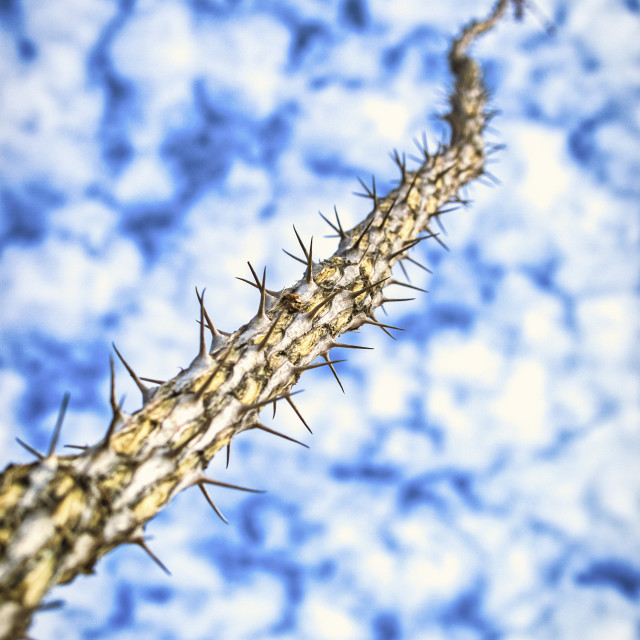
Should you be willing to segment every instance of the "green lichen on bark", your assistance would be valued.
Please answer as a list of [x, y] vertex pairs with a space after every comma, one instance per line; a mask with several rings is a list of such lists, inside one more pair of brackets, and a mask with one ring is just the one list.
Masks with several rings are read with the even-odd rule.
[[201, 350], [190, 366], [171, 380], [149, 390], [136, 378], [143, 393], [143, 408], [128, 417], [119, 410], [112, 387], [113, 418], [104, 440], [73, 455], [58, 456], [53, 452], [30, 464], [11, 465], [0, 475], [0, 640], [23, 637], [49, 588], [72, 581], [78, 573], [91, 573], [99, 558], [121, 544], [136, 543], [148, 550], [143, 535], [144, 527], [180, 490], [197, 485], [206, 493], [204, 485], [213, 482], [203, 474], [214, 455], [242, 431], [263, 427], [257, 416], [265, 405], [283, 399], [295, 408], [289, 394], [302, 373], [318, 356], [328, 358], [331, 349], [344, 348], [338, 336], [369, 323], [389, 332], [393, 329], [377, 321], [373, 311], [387, 299], [395, 297], [390, 288], [404, 286], [390, 275], [393, 264], [406, 258], [409, 250], [419, 242], [440, 241], [431, 224], [444, 209], [460, 200], [459, 189], [485, 172], [486, 146], [482, 136], [491, 116], [479, 67], [465, 52], [475, 37], [491, 28], [506, 10], [510, 0], [499, 0], [487, 20], [470, 23], [452, 44], [448, 59], [456, 82], [445, 119], [451, 125], [451, 140], [430, 156], [425, 147], [422, 164], [411, 171], [397, 153], [394, 157], [401, 173], [397, 188], [381, 197], [373, 187], [365, 187], [374, 207], [366, 218], [353, 229], [344, 232], [338, 220], [335, 226], [341, 241], [333, 256], [315, 264], [305, 246], [305, 277], [286, 290], [271, 293], [255, 272], [253, 285], [261, 292], [257, 316], [229, 336], [221, 336], [210, 323], [200, 296], [202, 332], [207, 325], [213, 337], [211, 350], [204, 347], [204, 335], [201, 331]]

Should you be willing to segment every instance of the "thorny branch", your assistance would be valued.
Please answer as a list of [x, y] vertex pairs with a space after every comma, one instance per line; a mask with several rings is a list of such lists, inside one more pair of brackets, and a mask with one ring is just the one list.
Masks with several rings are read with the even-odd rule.
[[[177, 493], [188, 487], [197, 485], [219, 515], [204, 485], [250, 490], [209, 479], [204, 473], [213, 456], [241, 432], [256, 428], [291, 439], [264, 426], [257, 417], [261, 409], [284, 399], [308, 428], [292, 399], [292, 388], [306, 369], [328, 365], [337, 377], [329, 351], [352, 346], [338, 341], [339, 335], [370, 324], [389, 334], [398, 328], [379, 322], [373, 311], [383, 303], [400, 299], [386, 291], [390, 287], [417, 288], [393, 278], [390, 267], [405, 260], [416, 262], [406, 252], [420, 242], [434, 240], [445, 246], [431, 224], [454, 203], [460, 203], [459, 189], [473, 179], [486, 175], [485, 155], [493, 150], [486, 146], [482, 134], [491, 117], [479, 67], [466, 53], [474, 38], [493, 27], [506, 10], [510, 0], [499, 0], [486, 20], [470, 22], [452, 44], [448, 59], [456, 82], [445, 119], [451, 125], [451, 140], [431, 154], [424, 142], [420, 167], [408, 169], [404, 153], [392, 156], [400, 170], [399, 185], [385, 196], [361, 183], [373, 207], [366, 219], [349, 231], [344, 230], [336, 211], [334, 223], [324, 218], [340, 237], [337, 251], [329, 258], [314, 264], [311, 244], [306, 246], [296, 231], [303, 254], [304, 277], [291, 287], [278, 292], [267, 289], [266, 270], [259, 276], [250, 264], [253, 280], [245, 280], [261, 293], [256, 316], [229, 336], [216, 330], [204, 306], [204, 293], [197, 294], [200, 305], [200, 351], [189, 367], [173, 379], [148, 388], [116, 349], [118, 356], [142, 392], [143, 407], [129, 416], [116, 404], [113, 364], [111, 360], [111, 395], [112, 419], [103, 440], [72, 455], [57, 455], [54, 450], [59, 431], [59, 424], [46, 457], [26, 446], [38, 458], [30, 464], [9, 465], [0, 477], [0, 640], [25, 637], [34, 612], [46, 607], [41, 600], [53, 585], [71, 582], [79, 573], [91, 573], [100, 557], [121, 544], [138, 544], [165, 570], [144, 539], [144, 527]], [[205, 330], [211, 334], [211, 348], [205, 347]], [[513, 0], [516, 11], [522, 11], [522, 0]], [[318, 356], [325, 361], [311, 364]]]

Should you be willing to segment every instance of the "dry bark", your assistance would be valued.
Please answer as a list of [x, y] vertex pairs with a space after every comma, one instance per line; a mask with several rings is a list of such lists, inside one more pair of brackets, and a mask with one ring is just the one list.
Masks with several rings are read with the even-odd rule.
[[[431, 225], [446, 209], [461, 202], [460, 188], [486, 173], [485, 158], [493, 150], [483, 141], [483, 131], [492, 117], [478, 64], [466, 54], [474, 38], [492, 27], [505, 12], [510, 0], [499, 0], [486, 20], [470, 23], [450, 46], [449, 63], [456, 82], [445, 119], [451, 126], [450, 141], [431, 155], [424, 146], [422, 165], [411, 171], [397, 151], [394, 157], [400, 170], [399, 186], [386, 195], [378, 195], [374, 183], [365, 189], [374, 206], [368, 216], [353, 229], [344, 231], [337, 216], [334, 228], [340, 239], [337, 251], [328, 259], [315, 263], [310, 249], [300, 242], [304, 254], [305, 274], [296, 284], [279, 292], [267, 291], [264, 273], [252, 282], [261, 295], [256, 316], [231, 335], [222, 335], [211, 325], [201, 295], [201, 350], [189, 367], [171, 380], [150, 389], [125, 365], [143, 393], [143, 408], [127, 416], [116, 405], [112, 364], [112, 420], [102, 441], [73, 455], [56, 455], [57, 426], [49, 452], [30, 464], [9, 465], [0, 477], [0, 640], [25, 637], [32, 618], [50, 587], [72, 581], [78, 573], [90, 573], [101, 556], [123, 543], [139, 544], [158, 562], [146, 545], [143, 534], [146, 523], [181, 490], [196, 485], [206, 494], [206, 484], [220, 484], [204, 475], [209, 462], [237, 433], [254, 428], [266, 429], [257, 416], [265, 405], [282, 400], [294, 406], [290, 391], [306, 368], [331, 364], [329, 351], [350, 346], [337, 341], [340, 335], [370, 323], [389, 333], [395, 329], [377, 321], [373, 310], [392, 297], [388, 289], [411, 286], [392, 279], [392, 264], [408, 258], [408, 251], [421, 241], [442, 242]], [[205, 346], [205, 329], [213, 335], [210, 349]], [[311, 364], [319, 356], [326, 361]]]

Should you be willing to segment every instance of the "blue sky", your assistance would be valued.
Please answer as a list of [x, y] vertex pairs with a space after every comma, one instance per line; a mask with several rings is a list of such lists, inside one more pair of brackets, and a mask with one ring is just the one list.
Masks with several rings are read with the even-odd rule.
[[[448, 254], [435, 245], [416, 252], [435, 273], [410, 270], [411, 281], [430, 293], [388, 309], [390, 323], [406, 328], [394, 341], [370, 327], [349, 339], [375, 350], [350, 353], [338, 369], [347, 394], [322, 370], [304, 374], [298, 404], [314, 433], [310, 436], [292, 413], [278, 411], [277, 428], [310, 444], [310, 451], [254, 432], [239, 437], [228, 470], [220, 458], [210, 466], [212, 477], [269, 491], [252, 497], [214, 491], [216, 502], [232, 524], [221, 523], [196, 490], [184, 493], [147, 527], [152, 547], [174, 574], [169, 579], [136, 547], [117, 549], [98, 563], [97, 574], [51, 592], [67, 605], [37, 616], [31, 634], [38, 638], [75, 638], [388, 640], [640, 638], [640, 530], [638, 321], [640, 126], [639, 4], [634, 0], [538, 1], [535, 6], [557, 26], [551, 37], [531, 13], [523, 24], [507, 19], [476, 45], [499, 116], [490, 140], [507, 145], [491, 168], [500, 186], [473, 185], [466, 193], [473, 204], [446, 219]], [[207, 288], [206, 303], [216, 325], [231, 332], [255, 313], [256, 294], [234, 277], [248, 275], [247, 261], [267, 268], [269, 288], [278, 289], [300, 279], [302, 268], [281, 251], [296, 249], [293, 223], [304, 238], [314, 237], [314, 255], [328, 257], [336, 246], [317, 210], [329, 216], [335, 206], [350, 227], [368, 212], [356, 180], [375, 174], [379, 191], [388, 190], [397, 174], [388, 154], [394, 148], [414, 154], [413, 138], [425, 132], [433, 148], [447, 132], [434, 115], [443, 112], [450, 80], [446, 64], [447, 43], [464, 22], [489, 10], [490, 2], [423, 3], [416, 0], [226, 0], [120, 2], [63, 0], [55, 3], [6, 2], [0, 9], [0, 401], [0, 463], [30, 460], [15, 438], [46, 448], [63, 392], [72, 392], [61, 442], [83, 444], [98, 441], [108, 423], [108, 357], [112, 340], [141, 375], [167, 379], [192, 360], [197, 347], [195, 286]], [[117, 384], [129, 412], [139, 407], [139, 394], [121, 368]]]

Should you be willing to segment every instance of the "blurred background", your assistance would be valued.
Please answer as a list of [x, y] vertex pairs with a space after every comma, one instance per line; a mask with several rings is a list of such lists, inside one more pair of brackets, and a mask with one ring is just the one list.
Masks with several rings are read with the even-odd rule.
[[[210, 465], [211, 477], [269, 491], [248, 497], [214, 487], [212, 496], [231, 524], [221, 523], [196, 489], [185, 492], [148, 526], [149, 545], [174, 574], [167, 578], [138, 547], [116, 549], [98, 564], [97, 573], [51, 592], [65, 606], [36, 616], [30, 635], [39, 639], [250, 640], [640, 639], [640, 378], [639, 367], [640, 3], [636, 0], [538, 0], [522, 24], [509, 17], [475, 46], [499, 115], [488, 141], [507, 144], [491, 168], [500, 186], [474, 185], [464, 193], [473, 205], [446, 215], [448, 254], [435, 243], [413, 250], [435, 273], [409, 270], [410, 280], [430, 293], [388, 308], [388, 321], [405, 329], [394, 342], [372, 326], [345, 339], [375, 349], [348, 353], [348, 362], [336, 365], [346, 393], [324, 369], [304, 374], [297, 404], [314, 432], [310, 436], [287, 406], [277, 412], [277, 428], [310, 444], [310, 451], [260, 432], [238, 436], [227, 470], [222, 455]], [[314, 256], [329, 257], [337, 245], [317, 210], [330, 217], [335, 204], [346, 227], [354, 226], [369, 211], [356, 179], [375, 175], [379, 193], [388, 191], [397, 175], [388, 152], [418, 153], [412, 139], [425, 132], [432, 148], [448, 134], [434, 114], [443, 113], [451, 81], [446, 65], [447, 44], [465, 22], [488, 13], [492, 2], [389, 0], [98, 0], [42, 2], [6, 0], [0, 11], [0, 464], [31, 461], [14, 437], [46, 450], [64, 391], [72, 392], [60, 445], [96, 443], [108, 426], [108, 357], [112, 340], [140, 375], [167, 380], [195, 356], [198, 340], [196, 287], [205, 288], [208, 311], [219, 328], [231, 332], [255, 314], [256, 292], [234, 278], [266, 265], [269, 289], [285, 287], [302, 277], [303, 268], [280, 250], [297, 251], [293, 223], [306, 241], [314, 236]], [[139, 408], [139, 393], [119, 364], [117, 385], [129, 412]]]

